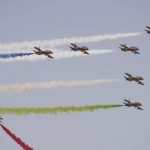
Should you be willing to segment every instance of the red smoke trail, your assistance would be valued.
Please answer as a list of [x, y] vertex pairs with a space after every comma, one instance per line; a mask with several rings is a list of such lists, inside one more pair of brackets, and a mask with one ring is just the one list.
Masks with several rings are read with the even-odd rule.
[[21, 139], [17, 137], [9, 130], [1, 124], [0, 125], [5, 132], [18, 144], [24, 149], [22, 150], [32, 150], [34, 149], [30, 147], [22, 141], [21, 140]]

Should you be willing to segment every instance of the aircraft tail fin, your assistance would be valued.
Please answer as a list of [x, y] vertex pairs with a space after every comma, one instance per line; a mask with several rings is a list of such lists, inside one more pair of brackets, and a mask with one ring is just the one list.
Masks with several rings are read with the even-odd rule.
[[90, 54], [86, 51], [82, 52], [85, 54], [89, 54], [88, 55]]
[[35, 50], [33, 50], [36, 55], [37, 51]]
[[128, 80], [128, 77], [124, 76], [125, 79]]
[[125, 79], [128, 79], [126, 78], [128, 77], [124, 76]]
[[48, 54], [48, 58], [55, 58], [53, 56], [49, 55]]
[[68, 46], [72, 49], [74, 48], [72, 46]]

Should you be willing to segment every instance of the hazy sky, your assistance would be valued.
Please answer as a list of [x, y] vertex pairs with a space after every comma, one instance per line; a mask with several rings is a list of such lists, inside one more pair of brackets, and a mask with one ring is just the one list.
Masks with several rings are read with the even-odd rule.
[[[138, 111], [135, 109], [131, 109], [124, 107], [107, 110], [101, 110], [93, 112], [76, 113], [53, 115], [31, 115], [25, 116], [3, 115], [4, 119], [3, 124], [13, 131], [19, 137], [36, 150], [93, 150], [97, 150], [101, 149], [106, 150], [146, 150], [150, 149], [150, 121], [149, 117], [150, 111], [149, 107], [150, 105], [149, 95], [150, 83], [149, 59], [150, 53], [149, 49], [150, 45], [150, 35], [147, 35], [144, 31], [146, 25], [150, 25], [149, 18], [150, 10], [149, 8], [150, 4], [149, 0], [138, 1], [134, 0], [78, 0], [74, 1], [70, 0], [38, 0], [22, 1], [18, 0], [8, 1], [4, 1], [0, 0], [0, 16], [1, 20], [0, 27], [0, 42], [5, 43], [20, 41], [43, 40], [48, 39], [48, 40], [65, 37], [80, 36], [86, 36], [102, 34], [109, 34], [125, 32], [144, 32], [140, 36], [111, 41], [104, 41], [85, 45], [90, 48], [99, 49], [112, 49], [116, 50], [113, 54], [57, 60], [51, 60], [32, 62], [0, 63], [0, 84], [32, 82], [38, 82], [56, 80], [76, 80], [91, 79], [114, 78], [120, 79], [120, 82], [116, 83], [86, 87], [80, 87], [67, 89], [39, 90], [18, 94], [0, 94], [0, 100], [1, 106], [27, 106], [36, 107], [45, 106], [49, 107], [58, 106], [62, 106], [100, 104], [122, 104], [122, 98], [130, 98], [143, 104], [144, 111]], [[5, 150], [20, 150], [21, 148], [0, 129], [0, 149]], [[126, 82], [123, 77], [125, 72], [143, 76], [145, 85], [141, 86], [135, 83]], [[126, 43], [130, 46], [136, 46], [140, 48], [141, 55], [136, 55], [121, 52], [118, 48], [120, 43]], [[68, 45], [58, 48], [68, 49]]]

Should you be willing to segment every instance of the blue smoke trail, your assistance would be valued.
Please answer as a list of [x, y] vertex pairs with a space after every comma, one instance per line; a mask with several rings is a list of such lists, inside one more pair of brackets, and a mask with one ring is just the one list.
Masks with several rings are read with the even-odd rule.
[[22, 56], [28, 56], [33, 54], [35, 53], [10, 53], [6, 54], [0, 54], [0, 58], [12, 58]]

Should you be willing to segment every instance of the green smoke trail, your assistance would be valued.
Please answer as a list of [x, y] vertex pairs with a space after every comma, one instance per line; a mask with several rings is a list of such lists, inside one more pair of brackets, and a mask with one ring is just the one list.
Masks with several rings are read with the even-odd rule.
[[56, 107], [51, 108], [49, 107], [20, 107], [0, 107], [0, 114], [11, 114], [20, 115], [37, 114], [54, 114], [63, 113], [76, 112], [93, 111], [101, 109], [109, 109], [123, 106], [125, 105], [88, 105], [86, 106], [72, 106]]

